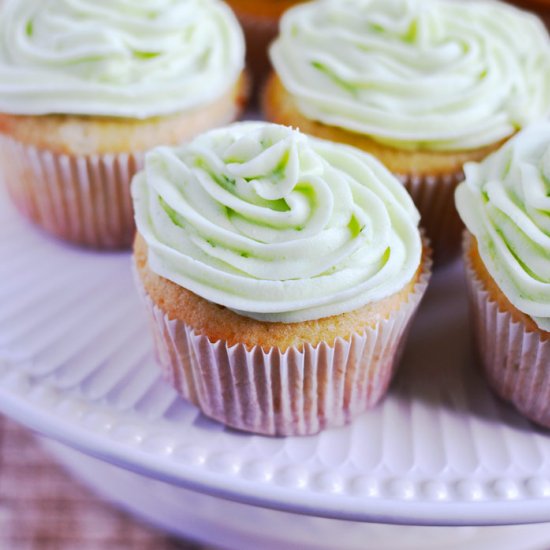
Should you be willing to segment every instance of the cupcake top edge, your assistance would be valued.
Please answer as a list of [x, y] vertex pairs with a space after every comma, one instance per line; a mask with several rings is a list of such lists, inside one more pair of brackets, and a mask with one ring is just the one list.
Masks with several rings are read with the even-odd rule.
[[497, 143], [550, 112], [550, 38], [542, 22], [534, 15], [497, 1], [464, 2], [453, 0], [319, 0], [299, 5], [286, 12], [281, 21], [279, 36], [271, 47], [270, 53], [275, 71], [300, 112], [307, 118], [368, 136], [383, 144], [402, 149], [452, 152], [476, 149]]
[[149, 268], [157, 274], [212, 302], [229, 308], [242, 315], [263, 321], [292, 323], [322, 318], [351, 311], [399, 292], [413, 279], [421, 261], [422, 243], [418, 227], [419, 215], [411, 199], [399, 181], [373, 157], [353, 148], [311, 138], [288, 127], [249, 121], [210, 131], [178, 149], [161, 147], [148, 154], [144, 171], [134, 178], [132, 189], [138, 231], [147, 243]]
[[465, 166], [466, 179], [456, 190], [456, 204], [460, 215], [468, 229], [476, 238], [480, 255], [490, 274], [506, 297], [517, 309], [530, 316], [543, 331], [550, 331], [550, 121], [537, 123], [523, 130], [498, 151], [480, 163], [470, 163]]
[[19, 115], [68, 114], [142, 119], [173, 114], [201, 107], [223, 96], [235, 85], [244, 67], [244, 36], [234, 14], [226, 4], [218, 0], [112, 0], [105, 2], [90, 0], [6, 0], [0, 8], [0, 112]]

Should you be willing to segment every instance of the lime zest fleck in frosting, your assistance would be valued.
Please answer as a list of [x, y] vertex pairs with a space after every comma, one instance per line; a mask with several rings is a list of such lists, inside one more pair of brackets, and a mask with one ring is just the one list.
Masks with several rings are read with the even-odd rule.
[[400, 182], [374, 158], [353, 148], [315, 139], [283, 126], [253, 122], [236, 124], [206, 133], [179, 149], [159, 148], [147, 154], [145, 170], [135, 177], [132, 188], [138, 230], [148, 245], [150, 270], [210, 301], [227, 307], [243, 315], [268, 322], [298, 322], [345, 313], [401, 291], [412, 280], [421, 260], [422, 245], [418, 228], [419, 214]]
[[303, 115], [326, 124], [369, 136], [379, 142], [402, 149], [425, 149], [435, 151], [469, 150], [497, 143], [550, 112], [550, 38], [542, 23], [536, 16], [499, 2], [488, 0], [465, 2], [453, 0], [320, 0], [299, 5], [286, 12], [281, 21], [280, 35], [271, 48], [271, 58], [277, 74]]
[[530, 316], [543, 331], [550, 331], [550, 121], [535, 124], [522, 131], [502, 148], [479, 164], [471, 163], [465, 166], [466, 180], [456, 190], [456, 206], [469, 231], [476, 237], [480, 254], [489, 272], [506, 297], [517, 309]]
[[13, 114], [40, 115], [55, 113], [136, 118], [140, 119], [172, 114], [206, 105], [224, 95], [235, 85], [244, 66], [244, 40], [239, 24], [228, 6], [218, 0], [110, 0], [106, 2], [91, 0], [6, 0], [0, 9], [0, 111]]

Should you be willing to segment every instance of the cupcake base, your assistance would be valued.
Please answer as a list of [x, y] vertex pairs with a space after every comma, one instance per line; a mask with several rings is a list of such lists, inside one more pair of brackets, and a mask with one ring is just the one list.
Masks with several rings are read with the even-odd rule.
[[199, 407], [206, 416], [239, 430], [268, 435], [305, 435], [314, 434], [325, 428], [342, 426], [379, 401], [386, 392], [393, 376], [409, 326], [428, 285], [431, 261], [426, 258], [414, 284], [399, 305], [365, 329], [346, 338], [336, 338], [330, 343], [291, 345], [287, 347], [252, 345], [218, 339], [196, 330], [183, 320], [170, 318], [161, 304], [155, 302], [147, 292], [143, 283], [143, 268], [138, 259], [136, 279], [150, 319], [155, 341], [158, 360], [168, 380], [181, 395]]
[[540, 330], [529, 317], [515, 309], [501, 292], [484, 268], [482, 269], [474, 236], [466, 233], [464, 239], [464, 248], [470, 304], [473, 317], [473, 329], [475, 348], [485, 375], [491, 388], [503, 399], [511, 403], [527, 418], [550, 429], [550, 333]]

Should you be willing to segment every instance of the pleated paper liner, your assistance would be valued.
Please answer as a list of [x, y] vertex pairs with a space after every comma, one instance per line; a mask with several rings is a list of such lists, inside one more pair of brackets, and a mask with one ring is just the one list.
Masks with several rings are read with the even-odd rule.
[[304, 345], [302, 349], [292, 347], [283, 352], [275, 347], [265, 351], [259, 346], [249, 348], [242, 344], [229, 346], [223, 341], [211, 342], [206, 335], [197, 334], [190, 325], [178, 320], [171, 320], [146, 294], [136, 274], [136, 279], [147, 309], [154, 335], [158, 360], [167, 378], [180, 394], [200, 408], [205, 415], [231, 427], [245, 431], [269, 435], [303, 435], [314, 434], [325, 428], [345, 425], [361, 413], [377, 404], [386, 392], [393, 376], [410, 323], [427, 288], [431, 272], [431, 259], [427, 258], [424, 262], [419, 280], [405, 303], [375, 327], [348, 339], [337, 339], [334, 344]]
[[130, 185], [132, 177], [143, 165], [144, 154], [110, 154], [83, 156], [60, 154], [22, 144], [6, 136], [0, 136], [0, 158], [2, 175], [10, 195], [18, 210], [29, 220], [47, 232], [61, 239], [78, 245], [100, 249], [113, 249], [130, 248], [135, 231]]
[[512, 403], [521, 413], [531, 420], [544, 426], [550, 427], [550, 338], [544, 339], [540, 333], [529, 330], [525, 323], [514, 319], [510, 311], [501, 310], [498, 304], [492, 300], [485, 284], [478, 276], [469, 257], [472, 236], [466, 232], [464, 239], [464, 249], [467, 279], [473, 324], [474, 340], [480, 363], [490, 386], [501, 398]]
[[433, 253], [435, 267], [444, 265], [456, 259], [460, 256], [464, 226], [455, 207], [454, 196], [456, 188], [464, 179], [463, 170], [457, 172], [441, 175], [397, 175], [411, 196], [421, 215], [421, 224], [430, 240]]

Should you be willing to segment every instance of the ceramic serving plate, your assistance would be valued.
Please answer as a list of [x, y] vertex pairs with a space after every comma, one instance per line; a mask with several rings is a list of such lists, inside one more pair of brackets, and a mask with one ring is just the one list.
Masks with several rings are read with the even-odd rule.
[[400, 369], [386, 400], [348, 427], [305, 438], [270, 438], [234, 432], [202, 416], [197, 409], [179, 398], [161, 378], [154, 359], [150, 335], [132, 279], [130, 254], [99, 254], [71, 248], [44, 235], [22, 221], [0, 195], [0, 410], [22, 423], [97, 458], [169, 484], [250, 505], [344, 520], [429, 525], [475, 525], [550, 522], [550, 433], [531, 424], [491, 394], [476, 370], [469, 343], [466, 294], [459, 263], [437, 274], [413, 328]]

